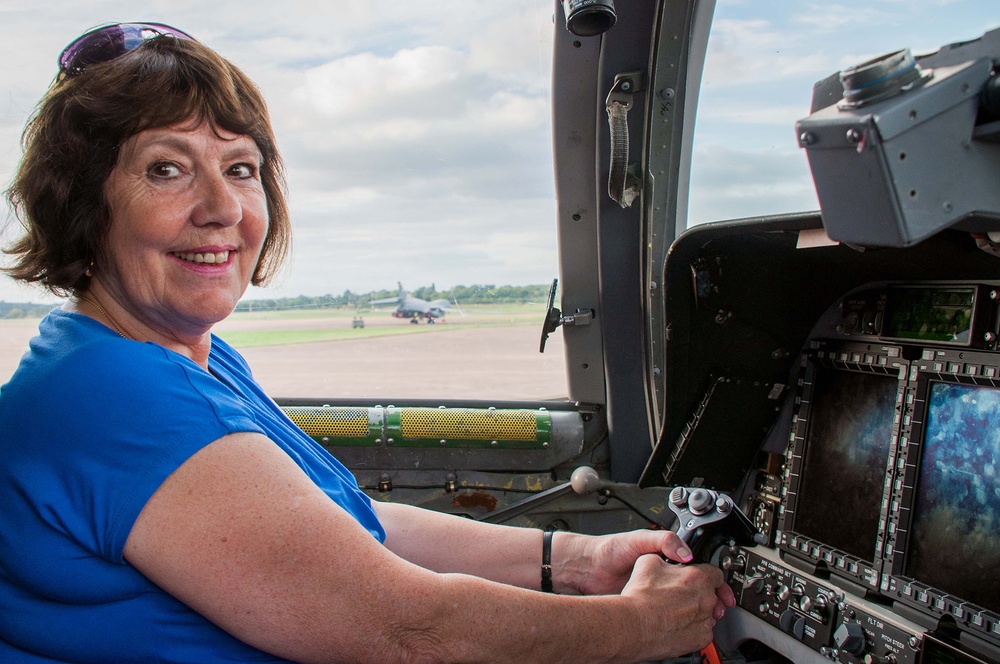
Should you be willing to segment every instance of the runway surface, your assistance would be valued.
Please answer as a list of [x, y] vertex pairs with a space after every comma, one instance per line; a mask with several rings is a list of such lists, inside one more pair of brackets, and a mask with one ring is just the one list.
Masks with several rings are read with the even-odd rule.
[[[392, 399], [415, 398], [520, 400], [559, 398], [567, 395], [562, 337], [560, 330], [550, 336], [544, 355], [538, 352], [540, 325], [514, 324], [510, 326], [473, 327], [470, 321], [455, 320], [432, 327], [423, 325], [420, 333], [367, 338], [240, 348], [259, 382], [272, 397], [346, 398], [375, 399], [387, 405]], [[37, 330], [38, 319], [0, 320], [0, 383], [7, 381]], [[333, 325], [349, 327], [350, 319], [230, 319], [219, 324], [215, 330], [224, 338], [229, 330], [307, 329]], [[366, 317], [366, 326], [408, 326], [408, 322], [386, 317]]]

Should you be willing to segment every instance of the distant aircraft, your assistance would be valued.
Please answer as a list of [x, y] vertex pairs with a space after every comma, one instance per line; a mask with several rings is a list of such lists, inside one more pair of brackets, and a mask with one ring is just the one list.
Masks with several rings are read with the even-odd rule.
[[440, 299], [429, 302], [425, 300], [410, 296], [398, 281], [399, 293], [397, 297], [371, 301], [370, 305], [396, 304], [398, 308], [392, 313], [393, 317], [409, 319], [412, 324], [419, 324], [419, 319], [424, 318], [430, 324], [434, 324], [436, 318], [443, 318], [448, 311], [452, 311], [451, 304], [447, 299]]

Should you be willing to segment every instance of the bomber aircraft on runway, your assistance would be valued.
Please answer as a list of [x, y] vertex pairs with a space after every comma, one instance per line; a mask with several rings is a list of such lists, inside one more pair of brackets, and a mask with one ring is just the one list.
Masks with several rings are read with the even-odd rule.
[[393, 313], [393, 317], [409, 319], [412, 324], [418, 324], [421, 318], [426, 319], [428, 324], [434, 324], [436, 318], [443, 318], [447, 312], [452, 310], [450, 301], [446, 299], [440, 299], [429, 301], [409, 295], [400, 282], [397, 282], [399, 289], [397, 297], [377, 300], [373, 300], [370, 304], [374, 306], [386, 304], [396, 304], [397, 308]]

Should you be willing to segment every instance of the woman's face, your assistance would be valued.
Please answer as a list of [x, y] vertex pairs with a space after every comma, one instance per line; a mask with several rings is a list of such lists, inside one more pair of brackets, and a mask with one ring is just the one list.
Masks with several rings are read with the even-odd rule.
[[103, 188], [111, 217], [104, 257], [109, 265], [99, 264], [96, 276], [132, 320], [118, 320], [127, 330], [140, 324], [150, 331], [181, 341], [206, 334], [210, 327], [230, 314], [247, 287], [255, 269], [268, 226], [266, 199], [260, 176], [261, 154], [251, 137], [214, 129], [204, 122], [196, 126], [190, 123], [140, 132], [123, 143], [117, 163]]

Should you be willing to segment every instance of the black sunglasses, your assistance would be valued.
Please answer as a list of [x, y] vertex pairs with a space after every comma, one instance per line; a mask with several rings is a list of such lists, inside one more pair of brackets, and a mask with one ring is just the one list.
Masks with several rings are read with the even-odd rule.
[[79, 74], [91, 65], [111, 61], [132, 50], [147, 40], [156, 37], [165, 36], [194, 41], [192, 37], [182, 31], [167, 25], [154, 23], [123, 23], [101, 26], [93, 29], [79, 37], [66, 47], [59, 57], [60, 77], [65, 75], [74, 76]]

